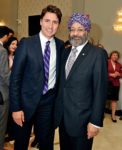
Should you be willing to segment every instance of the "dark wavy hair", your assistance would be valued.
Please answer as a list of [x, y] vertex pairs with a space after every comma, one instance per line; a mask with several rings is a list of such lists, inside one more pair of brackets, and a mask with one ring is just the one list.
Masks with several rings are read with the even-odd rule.
[[4, 47], [7, 49], [9, 55], [10, 51], [9, 53], [9, 47], [13, 41], [17, 40], [17, 45], [18, 43], [18, 39], [15, 37], [10, 37], [8, 40], [8, 41], [5, 45]]
[[59, 20], [59, 25], [61, 21], [62, 14], [61, 10], [55, 6], [51, 5], [48, 5], [47, 7], [43, 9], [41, 13], [40, 18], [41, 19], [44, 17], [47, 12], [55, 13], [57, 16]]
[[9, 28], [6, 26], [0, 26], [0, 38], [3, 38], [6, 34], [8, 37], [9, 33]]

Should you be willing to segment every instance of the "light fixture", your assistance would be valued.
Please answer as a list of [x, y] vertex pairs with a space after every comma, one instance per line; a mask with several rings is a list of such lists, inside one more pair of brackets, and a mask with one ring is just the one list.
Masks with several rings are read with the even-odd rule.
[[0, 26], [5, 26], [5, 23], [2, 19], [0, 22]]
[[122, 9], [120, 10], [119, 10], [117, 14], [118, 16], [117, 23], [113, 25], [114, 30], [120, 32], [121, 31], [122, 33]]

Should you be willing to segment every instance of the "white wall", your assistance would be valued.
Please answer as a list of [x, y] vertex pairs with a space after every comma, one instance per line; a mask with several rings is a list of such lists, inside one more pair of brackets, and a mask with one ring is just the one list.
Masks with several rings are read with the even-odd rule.
[[26, 38], [28, 35], [28, 16], [37, 15], [39, 15], [44, 7], [45, 7], [50, 4], [55, 5], [61, 9], [63, 15], [61, 24], [57, 34], [55, 35], [58, 37], [64, 40], [65, 42], [68, 38], [68, 29], [67, 31], [68, 21], [69, 17], [71, 16], [73, 12], [77, 12], [78, 9], [80, 11], [78, 12], [83, 12], [84, 8], [84, 0], [52, 0], [44, 0], [46, 1], [40, 0], [22, 0], [20, 1], [18, 1], [18, 18], [21, 22], [22, 23], [18, 24], [18, 35], [19, 39], [25, 36]]
[[[26, 4], [24, 0], [20, 0], [18, 6], [18, 17], [22, 22], [23, 23], [18, 25], [18, 35], [20, 38], [24, 36], [28, 36], [28, 16], [33, 15], [37, 15], [41, 13], [42, 8], [43, 8], [49, 4], [52, 4], [57, 6], [62, 10], [63, 16], [61, 25], [57, 34], [58, 37], [63, 39], [64, 41], [68, 39], [68, 35], [67, 24], [69, 18], [72, 14], [74, 12], [78, 12], [82, 13], [83, 12], [86, 14], [90, 14], [90, 18], [92, 22], [92, 29], [90, 33], [90, 37], [94, 40], [94, 44], [97, 44], [99, 42], [103, 45], [108, 52], [109, 52], [116, 49], [117, 50], [121, 52], [122, 52], [122, 43], [121, 45], [122, 37], [122, 33], [118, 33], [113, 30], [113, 24], [115, 24], [117, 19], [117, 12], [122, 6], [122, 0], [95, 0], [59, 0], [44, 0], [46, 1], [38, 0], [26, 0]], [[120, 60], [122, 63], [122, 58]]]
[[[70, 0], [20, 0], [0, 0], [0, 20], [2, 19], [5, 21], [6, 25], [12, 28], [18, 35], [19, 39], [25, 36], [28, 36], [28, 16], [40, 14], [42, 9], [49, 4], [52, 4], [57, 6], [62, 10], [63, 16], [62, 20], [61, 25], [57, 34], [58, 37], [63, 39], [64, 41], [68, 39], [68, 34], [67, 25], [69, 17], [71, 16], [73, 12], [78, 12], [82, 13], [83, 12], [87, 14], [90, 14], [90, 18], [92, 22], [92, 29], [90, 35], [94, 40], [95, 45], [98, 41], [102, 44], [104, 45], [105, 49], [109, 52], [115, 49], [121, 52], [122, 54], [122, 32], [120, 33], [114, 31], [113, 28], [113, 24], [115, 24], [117, 19], [117, 11], [122, 8], [122, 0]], [[17, 18], [21, 20], [21, 24], [17, 24], [16, 20]], [[120, 59], [121, 63], [122, 61], [122, 56]]]
[[17, 12], [18, 6], [18, 0], [0, 0], [0, 22], [2, 19], [5, 23], [5, 25], [11, 28], [15, 31], [15, 37], [17, 34], [17, 29], [18, 31], [17, 26], [17, 22], [16, 20], [18, 16], [18, 10]]
[[72, 12], [74, 13], [78, 12], [79, 13], [84, 13], [85, 5], [85, 0], [72, 0]]
[[[90, 18], [92, 22], [92, 29], [90, 35], [95, 41], [96, 44], [98, 41], [99, 40], [101, 44], [103, 44], [106, 50], [109, 52], [113, 50], [117, 50], [121, 52], [122, 54], [122, 32], [120, 33], [114, 31], [113, 28], [113, 24], [115, 24], [117, 19], [117, 11], [121, 9], [122, 7], [122, 0], [89, 0], [85, 0], [85, 13], [89, 13], [90, 14]], [[122, 57], [121, 55], [120, 61], [122, 62]]]
[[33, 0], [29, 1], [31, 0], [26, 0], [26, 3], [25, 0], [20, 0], [18, 4], [18, 17], [21, 21], [22, 23], [18, 25], [18, 37], [21, 38], [25, 36], [25, 37], [28, 36], [28, 16], [36, 15], [40, 15], [41, 12], [43, 8], [44, 8], [48, 5], [50, 4], [55, 5], [60, 8], [63, 14], [63, 16], [61, 24], [58, 32], [56, 36], [65, 40], [67, 40], [68, 34], [67, 26], [67, 22], [69, 17], [72, 13], [72, 5], [71, 0]]

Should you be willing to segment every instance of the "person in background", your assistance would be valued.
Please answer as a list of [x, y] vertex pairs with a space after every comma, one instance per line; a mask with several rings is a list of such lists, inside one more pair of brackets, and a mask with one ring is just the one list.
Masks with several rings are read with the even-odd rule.
[[14, 36], [14, 31], [10, 28], [8, 28], [8, 32], [9, 32], [8, 38], [9, 38]]
[[120, 120], [122, 120], [122, 114], [119, 119]]
[[12, 69], [14, 57], [16, 49], [17, 49], [18, 41], [16, 37], [10, 37], [8, 40], [7, 44], [6, 42], [6, 48], [8, 51], [9, 65], [9, 70], [11, 70]]
[[122, 120], [122, 114], [119, 119], [120, 120]]
[[102, 44], [98, 44], [97, 46], [104, 49], [104, 46]]
[[60, 61], [61, 52], [64, 50], [64, 42], [61, 40], [55, 37], [55, 35], [58, 30], [59, 26], [61, 22], [62, 14], [60, 9], [53, 5], [49, 5], [41, 11], [40, 19], [41, 31], [37, 34], [28, 38], [21, 40], [17, 48], [14, 59], [10, 80], [10, 111], [12, 112], [12, 116], [15, 123], [14, 131], [15, 135], [15, 139], [14, 148], [16, 150], [27, 150], [31, 131], [33, 123], [36, 128], [37, 132], [37, 136], [39, 144], [39, 150], [53, 150], [54, 131], [53, 126], [53, 111], [55, 99], [57, 91], [57, 82], [59, 77]]
[[122, 67], [120, 63], [119, 64], [118, 60], [120, 56], [119, 52], [115, 50], [110, 53], [110, 58], [108, 60], [108, 68], [109, 84], [108, 91], [108, 95], [107, 99], [112, 101], [111, 102], [112, 115], [111, 118], [112, 116], [112, 120], [115, 124], [117, 121], [115, 115], [117, 106], [117, 102], [119, 99], [119, 94], [120, 82], [119, 80], [122, 76]]
[[91, 45], [88, 41], [88, 35], [90, 31], [91, 27], [91, 22], [87, 16], [83, 14], [78, 13], [74, 13], [70, 18], [68, 24], [69, 36], [69, 40], [72, 46], [64, 50], [63, 54], [62, 54], [60, 82], [59, 83], [59, 90], [55, 104], [54, 123], [55, 128], [59, 125], [60, 145], [61, 150], [91, 150], [92, 146], [93, 138], [95, 136], [99, 133], [99, 128], [103, 126], [103, 122], [104, 110], [107, 93], [108, 76], [107, 67], [107, 61], [108, 59], [106, 51], [102, 49], [97, 46]]
[[9, 77], [10, 75], [8, 63], [8, 57], [7, 50], [3, 47], [3, 43], [4, 45], [8, 40], [8, 34], [9, 34], [7, 30], [6, 31], [6, 26], [0, 26], [0, 150], [3, 150], [4, 141], [4, 137], [7, 125], [8, 114], [9, 108]]
[[[6, 27], [6, 29], [9, 34], [8, 35], [8, 40], [9, 38], [14, 36], [14, 31], [8, 27]], [[7, 41], [3, 46], [6, 48], [7, 46]]]
[[[11, 71], [13, 64], [13, 63], [15, 52], [17, 48], [18, 42], [17, 38], [12, 36], [12, 37], [9, 38], [7, 43], [6, 44], [6, 48], [8, 52], [9, 67], [10, 72]], [[8, 121], [7, 130], [6, 134], [8, 134], [8, 137], [5, 138], [5, 141], [8, 142], [13, 140], [14, 139], [13, 126], [13, 120], [10, 112], [9, 111]]]
[[65, 43], [65, 48], [67, 48], [71, 46], [70, 41], [68, 39]]

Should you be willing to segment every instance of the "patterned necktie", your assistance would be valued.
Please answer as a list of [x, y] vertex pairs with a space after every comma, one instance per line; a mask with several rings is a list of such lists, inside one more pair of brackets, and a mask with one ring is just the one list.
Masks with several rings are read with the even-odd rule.
[[68, 60], [66, 67], [66, 78], [67, 78], [70, 71], [76, 59], [76, 54], [78, 50], [75, 48], [71, 50], [71, 53]]
[[46, 43], [46, 47], [45, 47], [43, 61], [44, 61], [44, 65], [45, 77], [45, 82], [43, 92], [44, 95], [48, 90], [48, 83], [49, 73], [49, 69], [50, 55], [50, 46], [49, 48], [50, 41], [47, 41]]

